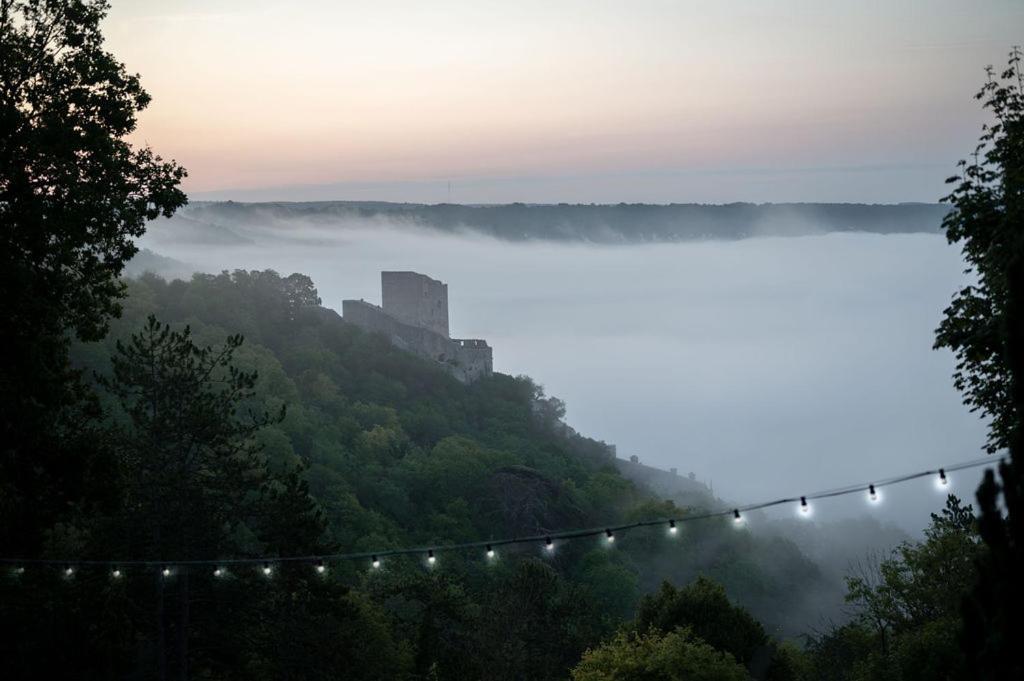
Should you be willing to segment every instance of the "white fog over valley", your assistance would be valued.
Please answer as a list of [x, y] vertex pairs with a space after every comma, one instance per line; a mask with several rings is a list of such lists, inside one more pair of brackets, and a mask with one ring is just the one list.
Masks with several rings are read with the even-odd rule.
[[[878, 234], [848, 233], [628, 245], [538, 241], [509, 242], [472, 233], [447, 234], [377, 220], [310, 224], [234, 224], [231, 244], [192, 243], [175, 220], [155, 223], [139, 245], [205, 272], [244, 268], [306, 273], [314, 279], [325, 306], [340, 311], [343, 298], [380, 302], [380, 270], [415, 270], [448, 282], [452, 337], [486, 338], [493, 347], [495, 371], [529, 375], [567, 405], [567, 422], [583, 434], [617, 445], [620, 458], [635, 454], [646, 464], [693, 473], [724, 500], [750, 503], [888, 477], [983, 456], [984, 423], [964, 408], [951, 382], [952, 354], [932, 350], [933, 332], [953, 291], [966, 280], [959, 251], [939, 234]], [[881, 508], [869, 510], [860, 497], [816, 502], [812, 522], [873, 514], [916, 536], [942, 504], [944, 495], [923, 479], [886, 490]], [[953, 475], [954, 490], [971, 501], [979, 472], [969, 471]], [[792, 509], [782, 508], [769, 515], [789, 519]]]

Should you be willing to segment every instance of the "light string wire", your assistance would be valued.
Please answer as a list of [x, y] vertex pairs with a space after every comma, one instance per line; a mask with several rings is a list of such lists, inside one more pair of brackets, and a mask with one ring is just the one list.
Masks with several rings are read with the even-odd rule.
[[561, 531], [527, 536], [458, 543], [429, 545], [373, 551], [326, 554], [207, 559], [164, 560], [150, 559], [109, 560], [0, 557], [0, 564], [23, 566], [28, 565], [74, 567], [102, 566], [119, 570], [128, 567], [158, 567], [166, 571], [169, 567], [210, 566], [221, 568], [243, 565], [263, 565], [266, 572], [268, 564], [309, 563], [316, 565], [319, 570], [323, 563], [353, 560], [373, 560], [374, 567], [378, 567], [382, 558], [412, 555], [434, 555], [441, 552], [452, 552], [486, 548], [489, 556], [496, 547], [524, 544], [543, 544], [550, 549], [555, 541], [563, 541], [605, 535], [612, 540], [614, 533], [637, 528], [663, 525], [674, 528], [681, 523], [725, 517], [740, 519], [741, 513], [794, 503], [805, 505], [806, 500], [824, 499], [872, 491], [926, 477], [938, 475], [944, 481], [946, 473], [1006, 462], [1009, 457], [1002, 455], [963, 462], [923, 471], [796, 496], [788, 497], [721, 510], [683, 516], [639, 521], [631, 523]]

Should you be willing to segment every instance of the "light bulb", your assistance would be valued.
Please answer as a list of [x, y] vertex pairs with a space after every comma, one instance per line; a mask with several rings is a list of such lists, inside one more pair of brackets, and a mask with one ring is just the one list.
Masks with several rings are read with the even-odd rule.
[[875, 484], [869, 484], [869, 500], [873, 503], [877, 503], [880, 498], [878, 493], [874, 485]]
[[807, 501], [805, 496], [800, 496], [800, 508], [801, 512], [806, 514], [810, 512], [810, 508]]
[[435, 564], [436, 560], [433, 550], [428, 550], [428, 555], [427, 560], [428, 564], [433, 565]]
[[668, 530], [670, 534], [676, 534], [678, 530], [676, 523], [674, 519], [670, 519], [672, 520], [669, 520], [669, 530]]
[[122, 572], [118, 569], [117, 570], [116, 568], [112, 570], [111, 574], [113, 578], [117, 579], [121, 577], [122, 576]]
[[948, 485], [948, 479], [944, 469], [940, 468], [938, 472], [939, 478], [939, 485], [944, 487]]
[[738, 509], [734, 509], [733, 514], [735, 523], [740, 523], [742, 520], [740, 513]]
[[371, 564], [374, 569], [376, 569], [380, 567], [381, 563], [377, 556], [373, 555], [371, 560]]
[[171, 569], [168, 567], [164, 567], [162, 570], [162, 574], [165, 578], [170, 576], [171, 574]]
[[545, 549], [549, 552], [553, 552], [555, 547], [552, 539], [549, 535], [545, 540]]
[[613, 533], [610, 529], [606, 529], [606, 534], [607, 542], [612, 543], [615, 541], [615, 537]]
[[268, 563], [264, 563], [262, 570], [263, 574], [268, 577], [271, 576], [273, 570], [272, 569], [271, 565]]
[[71, 577], [74, 573], [74, 568], [69, 565], [65, 567], [64, 572], [65, 576]]
[[222, 577], [224, 573], [223, 569], [219, 567], [218, 567], [214, 569], [213, 574], [216, 577]]
[[316, 571], [320, 574], [324, 574], [326, 570], [326, 566], [322, 560], [318, 560], [316, 566]]
[[487, 545], [486, 550], [486, 556], [492, 560], [495, 556], [495, 552], [492, 547], [491, 545]]

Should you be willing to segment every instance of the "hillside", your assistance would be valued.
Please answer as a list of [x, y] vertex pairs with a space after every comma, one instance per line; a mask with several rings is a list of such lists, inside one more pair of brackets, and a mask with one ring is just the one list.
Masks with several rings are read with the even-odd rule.
[[811, 203], [771, 204], [628, 204], [606, 205], [584, 204], [534, 204], [476, 205], [330, 201], [326, 202], [275, 203], [195, 202], [184, 208], [171, 221], [173, 225], [154, 224], [157, 230], [173, 229], [184, 238], [205, 243], [242, 244], [248, 238], [233, 230], [235, 226], [270, 228], [283, 232], [309, 225], [339, 230], [351, 226], [399, 225], [448, 232], [471, 232], [511, 241], [538, 240], [577, 241], [604, 243], [633, 243], [717, 239], [730, 240], [761, 236], [793, 236], [834, 232], [902, 233], [919, 232], [937, 233], [949, 207], [938, 204], [907, 203], [897, 204], [815, 204]]
[[[189, 324], [201, 344], [217, 344], [229, 333], [243, 333], [247, 339], [235, 358], [242, 367], [260, 371], [259, 399], [265, 407], [287, 404], [287, 418], [259, 434], [267, 456], [274, 465], [302, 463], [312, 492], [325, 514], [338, 551], [369, 551], [401, 546], [439, 544], [532, 534], [687, 513], [619, 475], [609, 446], [577, 434], [561, 421], [565, 407], [528, 378], [498, 374], [464, 386], [434, 366], [344, 322], [334, 311], [321, 307], [313, 283], [301, 274], [283, 278], [272, 272], [237, 272], [169, 282], [150, 275], [131, 281], [124, 313], [103, 343], [75, 347], [76, 363], [103, 375], [113, 343], [139, 328], [150, 313], [175, 326]], [[450, 615], [469, 631], [479, 626], [480, 607], [505, 591], [513, 566], [546, 565], [556, 590], [568, 590], [581, 612], [548, 621], [549, 635], [564, 641], [558, 664], [568, 665], [619, 622], [631, 617], [640, 595], [654, 590], [663, 578], [685, 584], [702, 573], [722, 582], [731, 596], [764, 621], [771, 632], [799, 633], [820, 612], [819, 594], [828, 587], [818, 569], [787, 540], [762, 538], [724, 522], [692, 522], [674, 539], [655, 529], [625, 535], [614, 549], [584, 540], [564, 545], [554, 559], [541, 559], [539, 549], [508, 550], [501, 570], [490, 570], [478, 556], [445, 555], [444, 573], [473, 607]], [[426, 644], [415, 634], [425, 625], [421, 606], [393, 611], [395, 593], [380, 582], [366, 583], [365, 565], [338, 565], [345, 580], [383, 608], [392, 626], [412, 650]], [[413, 561], [389, 567], [405, 600], [411, 586], [429, 579]]]

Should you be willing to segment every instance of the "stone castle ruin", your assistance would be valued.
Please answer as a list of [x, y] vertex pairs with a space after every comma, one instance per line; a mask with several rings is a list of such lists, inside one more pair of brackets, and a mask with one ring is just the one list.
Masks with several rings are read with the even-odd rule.
[[451, 339], [449, 335], [447, 284], [418, 273], [409, 271], [385, 271], [381, 273], [382, 291], [382, 306], [377, 306], [362, 300], [344, 300], [342, 304], [343, 319], [368, 331], [385, 335], [397, 347], [438, 363], [462, 383], [469, 383], [493, 372], [492, 348], [483, 339]]

